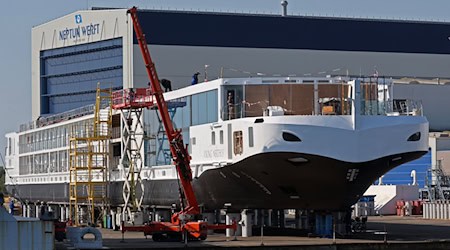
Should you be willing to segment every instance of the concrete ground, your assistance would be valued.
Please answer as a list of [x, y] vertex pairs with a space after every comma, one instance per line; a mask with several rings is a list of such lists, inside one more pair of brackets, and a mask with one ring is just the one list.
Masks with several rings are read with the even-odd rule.
[[[189, 242], [187, 247], [192, 248], [213, 249], [226, 247], [227, 248], [254, 248], [277, 249], [450, 249], [450, 220], [426, 220], [416, 216], [407, 217], [389, 216], [384, 216], [380, 217], [369, 217], [367, 225], [367, 231], [364, 233], [353, 234], [350, 238], [333, 240], [328, 238], [319, 238], [276, 236], [257, 236], [245, 238], [237, 237], [237, 241], [233, 241], [220, 234], [210, 235], [207, 240], [196, 242]], [[181, 243], [177, 242], [153, 242], [150, 236], [147, 240], [142, 233], [134, 232], [125, 232], [125, 242], [121, 242], [122, 234], [118, 231], [114, 231], [107, 229], [101, 229], [103, 237], [103, 243], [104, 249], [159, 249], [182, 248], [186, 247]], [[56, 249], [71, 249], [68, 243], [56, 243]], [[380, 233], [386, 231], [387, 235]]]

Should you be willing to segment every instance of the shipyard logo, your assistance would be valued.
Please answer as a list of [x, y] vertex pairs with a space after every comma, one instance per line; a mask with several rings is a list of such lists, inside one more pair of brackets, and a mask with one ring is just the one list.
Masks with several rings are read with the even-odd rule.
[[82, 16], [78, 14], [79, 15], [75, 15], [75, 23], [77, 24], [81, 24], [82, 22]]
[[[65, 28], [65, 29], [59, 31], [59, 40], [82, 40], [87, 37], [95, 35], [100, 33], [100, 24], [98, 23], [89, 23], [91, 24], [83, 25], [79, 25], [76, 27]], [[81, 15], [76, 15], [75, 17], [75, 21], [78, 25], [82, 23], [82, 19]]]

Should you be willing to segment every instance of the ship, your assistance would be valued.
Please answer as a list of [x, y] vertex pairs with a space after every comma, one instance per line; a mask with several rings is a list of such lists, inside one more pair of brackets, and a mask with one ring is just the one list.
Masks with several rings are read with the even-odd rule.
[[[428, 152], [428, 121], [423, 115], [420, 101], [392, 99], [390, 92], [393, 80], [375, 77], [359, 78], [337, 77], [268, 77], [220, 78], [164, 93], [172, 119], [177, 129], [181, 129], [192, 158], [191, 163], [194, 190], [201, 207], [206, 210], [220, 209], [225, 207], [237, 209], [253, 208], [288, 209], [286, 208], [344, 211], [361, 198], [362, 194], [377, 178], [399, 165], [417, 159]], [[61, 204], [69, 202], [68, 143], [72, 131], [85, 127], [93, 122], [93, 108], [86, 107], [38, 120], [21, 127], [20, 131], [7, 134], [6, 167], [9, 174], [6, 185], [8, 192], [29, 202], [48, 201]], [[144, 189], [142, 206], [170, 207], [180, 201], [177, 173], [172, 163], [168, 145], [156, 108], [143, 111], [142, 119], [145, 132], [140, 135], [144, 143], [141, 176]], [[124, 204], [123, 191], [125, 170], [121, 126], [122, 114], [117, 111], [112, 114], [112, 132], [109, 172], [109, 196], [111, 206], [119, 207]]]
[[[408, 98], [398, 84], [393, 92], [392, 81], [409, 78], [408, 83], [416, 82], [417, 77], [428, 79], [438, 77], [438, 85], [443, 88], [448, 72], [446, 67], [450, 62], [448, 40], [450, 25], [445, 22], [260, 14], [162, 10], [140, 10], [138, 14], [160, 77], [171, 80], [174, 90], [165, 94], [176, 126], [181, 129], [192, 156], [193, 184], [200, 203], [206, 209], [224, 208], [225, 204], [237, 208], [263, 208], [346, 209], [357, 201], [367, 187], [383, 174], [401, 164], [416, 159], [428, 151], [428, 129], [443, 130], [447, 123], [441, 121], [428, 123], [422, 107]], [[31, 202], [44, 201], [65, 205], [69, 196], [69, 141], [72, 131], [92, 123], [94, 116], [95, 91], [99, 81], [110, 83], [113, 90], [147, 88], [148, 81], [131, 22], [124, 9], [95, 8], [75, 12], [32, 28], [32, 113], [31, 122], [20, 126], [19, 131], [7, 133], [6, 167], [8, 192]], [[142, 177], [145, 191], [142, 204], [166, 207], [179, 203], [178, 183], [156, 110], [146, 110], [143, 116], [145, 134]], [[109, 163], [111, 204], [118, 207], [122, 204], [124, 178], [122, 116], [116, 111], [112, 118], [112, 134]], [[191, 75], [200, 71], [200, 84], [189, 87]], [[445, 91], [438, 90], [432, 96], [444, 96]]]

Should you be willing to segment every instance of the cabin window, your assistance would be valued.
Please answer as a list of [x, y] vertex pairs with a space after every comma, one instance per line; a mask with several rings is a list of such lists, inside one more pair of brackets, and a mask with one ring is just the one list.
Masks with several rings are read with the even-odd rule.
[[243, 101], [243, 86], [234, 86], [228, 87], [229, 86], [225, 87], [222, 96], [222, 101], [223, 105], [221, 109], [221, 115], [223, 120], [230, 120], [238, 118], [242, 118], [244, 113], [242, 112], [245, 110], [242, 110], [243, 106], [242, 107]]
[[26, 164], [26, 160], [27, 156], [23, 157], [20, 157], [19, 160], [19, 175], [28, 174], [28, 168]]
[[216, 136], [214, 130], [211, 134], [211, 144], [214, 145], [216, 144]]
[[224, 135], [223, 130], [220, 130], [220, 144], [223, 144], [224, 140]]
[[191, 139], [191, 143], [192, 145], [196, 145], [196, 138], [194, 137], [192, 138]]
[[208, 123], [216, 122], [218, 119], [218, 103], [217, 90], [212, 90], [214, 91], [210, 91], [193, 95], [192, 95], [191, 99], [192, 105], [192, 113], [191, 111], [192, 119], [192, 125], [198, 125]]
[[234, 153], [235, 155], [242, 154], [243, 152], [243, 140], [242, 131], [236, 131], [233, 133], [234, 143]]
[[113, 157], [117, 157], [121, 156], [121, 145], [119, 144], [114, 144], [113, 147]]
[[248, 130], [249, 143], [249, 147], [253, 147], [254, 145], [254, 140], [253, 131], [253, 127], [249, 127]]

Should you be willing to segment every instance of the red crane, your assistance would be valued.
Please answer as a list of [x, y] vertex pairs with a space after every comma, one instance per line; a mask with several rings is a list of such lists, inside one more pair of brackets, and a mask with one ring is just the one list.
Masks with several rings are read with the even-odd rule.
[[191, 184], [192, 178], [192, 172], [190, 166], [190, 156], [183, 142], [182, 135], [180, 130], [175, 130], [169, 115], [166, 101], [164, 100], [163, 91], [160, 85], [159, 79], [157, 75], [156, 69], [149, 52], [145, 36], [138, 20], [137, 12], [137, 8], [134, 7], [128, 10], [132, 19], [134, 28], [143, 58], [153, 94], [156, 101], [167, 137], [170, 144], [170, 148], [173, 158], [182, 186], [186, 201], [186, 206], [181, 213], [186, 214], [195, 215], [200, 214], [200, 212], [196, 198]]
[[[129, 231], [143, 231], [145, 235], [153, 235], [153, 240], [163, 240], [171, 234], [176, 234], [187, 233], [190, 238], [201, 239], [206, 239], [208, 229], [223, 229], [227, 228], [236, 229], [236, 223], [229, 225], [212, 225], [202, 221], [198, 221], [201, 216], [197, 200], [192, 185], [192, 173], [190, 165], [190, 156], [182, 138], [181, 130], [175, 130], [169, 115], [167, 104], [164, 98], [163, 93], [156, 70], [155, 65], [151, 58], [146, 39], [139, 22], [137, 14], [137, 8], [134, 7], [128, 10], [132, 20], [134, 29], [141, 51], [150, 83], [149, 89], [138, 89], [135, 91], [123, 90], [113, 95], [113, 108], [118, 109], [123, 109], [135, 107], [149, 107], [154, 106], [155, 100], [168, 139], [173, 160], [175, 166], [182, 186], [181, 201], [181, 211], [172, 215], [171, 222], [153, 222], [147, 225], [141, 226], [128, 226], [122, 225], [122, 232]], [[119, 97], [119, 102], [114, 96]]]

